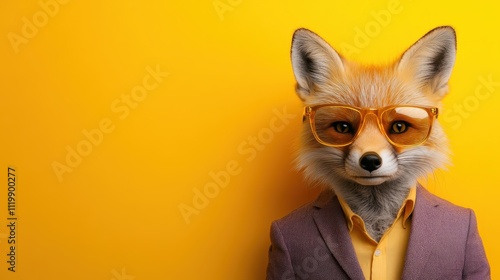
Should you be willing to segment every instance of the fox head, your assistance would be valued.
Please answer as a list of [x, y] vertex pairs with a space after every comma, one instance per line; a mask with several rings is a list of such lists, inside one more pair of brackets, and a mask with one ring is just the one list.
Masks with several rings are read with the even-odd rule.
[[[385, 65], [362, 65], [346, 59], [337, 52], [325, 41], [314, 33], [306, 29], [299, 29], [294, 34], [292, 42], [291, 56], [293, 71], [297, 82], [296, 91], [305, 106], [314, 106], [326, 104], [338, 104], [352, 107], [376, 109], [392, 106], [404, 105], [439, 108], [441, 100], [448, 93], [448, 83], [456, 56], [456, 36], [453, 28], [446, 26], [436, 28], [429, 32], [410, 47], [395, 62]], [[391, 143], [378, 122], [376, 114], [366, 114], [362, 125], [352, 143], [341, 147], [325, 145], [316, 140], [309, 122], [305, 119], [303, 124], [302, 143], [296, 162], [299, 169], [303, 170], [306, 178], [341, 192], [347, 186], [356, 186], [364, 188], [397, 186], [401, 188], [408, 188], [415, 185], [418, 178], [426, 176], [447, 163], [448, 154], [447, 141], [442, 129], [435, 117], [432, 121], [432, 127], [428, 137], [424, 142], [414, 146], [398, 146]]]

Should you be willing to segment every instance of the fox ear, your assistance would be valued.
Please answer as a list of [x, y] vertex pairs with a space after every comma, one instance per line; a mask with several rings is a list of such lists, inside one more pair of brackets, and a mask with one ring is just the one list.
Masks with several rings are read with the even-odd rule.
[[402, 56], [398, 64], [398, 70], [409, 75], [422, 87], [430, 89], [433, 93], [442, 98], [448, 91], [448, 83], [456, 57], [456, 35], [454, 29], [449, 26], [444, 26], [433, 29], [411, 46]]
[[297, 82], [297, 93], [302, 100], [313, 94], [316, 88], [325, 84], [334, 79], [344, 71], [344, 65], [340, 56], [329, 44], [316, 34], [306, 29], [297, 29], [293, 35], [291, 53], [292, 66], [295, 78]]

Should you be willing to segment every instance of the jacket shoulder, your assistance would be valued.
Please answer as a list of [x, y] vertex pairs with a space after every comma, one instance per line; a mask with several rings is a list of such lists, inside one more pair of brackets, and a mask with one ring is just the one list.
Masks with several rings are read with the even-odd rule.
[[470, 215], [472, 210], [468, 208], [457, 205], [434, 194], [429, 191], [423, 187], [419, 186], [417, 189], [417, 199], [416, 203], [418, 204], [420, 200], [427, 205], [435, 207], [439, 207], [441, 212], [445, 214], [463, 216], [463, 215], [468, 216]]
[[278, 225], [281, 229], [292, 227], [302, 224], [310, 220], [312, 221], [312, 217], [315, 206], [314, 207], [315, 201], [312, 201], [296, 209], [284, 216], [274, 221], [274, 223]]
[[477, 226], [474, 210], [456, 205], [431, 193], [419, 185], [417, 189], [417, 197], [414, 211], [412, 215], [412, 226], [405, 264], [405, 278], [414, 279], [430, 279], [440, 275], [439, 279], [489, 279], [489, 267]]
[[319, 196], [315, 200], [303, 205], [289, 213], [283, 217], [274, 221], [273, 223], [279, 226], [282, 230], [284, 229], [297, 230], [297, 227], [306, 228], [310, 223], [314, 223], [313, 213], [318, 209], [325, 207], [330, 204], [331, 204], [333, 200], [337, 199], [333, 193], [327, 191], [319, 194]]

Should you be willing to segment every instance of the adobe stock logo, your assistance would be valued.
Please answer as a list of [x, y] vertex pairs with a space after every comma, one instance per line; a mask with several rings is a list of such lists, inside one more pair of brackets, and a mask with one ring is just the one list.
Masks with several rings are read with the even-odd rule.
[[349, 56], [355, 53], [361, 53], [361, 49], [366, 48], [372, 41], [375, 38], [391, 23], [394, 15], [398, 15], [403, 11], [403, 7], [400, 0], [391, 0], [387, 3], [386, 8], [376, 11], [371, 11], [370, 15], [371, 19], [365, 23], [363, 27], [361, 28], [357, 26], [354, 28], [355, 34], [356, 33], [353, 40], [353, 44], [351, 44], [344, 42], [340, 45], [340, 49], [343, 55]]
[[199, 215], [203, 209], [209, 206], [212, 200], [216, 198], [223, 189], [227, 188], [230, 183], [232, 178], [242, 173], [245, 162], [248, 164], [255, 160], [260, 152], [261, 152], [273, 141], [276, 134], [282, 132], [290, 122], [292, 120], [297, 119], [297, 115], [288, 113], [285, 105], [281, 111], [276, 108], [272, 110], [273, 114], [267, 126], [262, 128], [254, 135], [248, 136], [246, 140], [240, 142], [236, 149], [238, 153], [245, 160], [232, 159], [227, 162], [222, 170], [208, 172], [209, 181], [202, 187], [192, 189], [193, 195], [191, 204], [181, 203], [177, 206], [186, 224], [190, 224], [193, 215]]
[[224, 21], [225, 17], [224, 14], [228, 13], [226, 12], [231, 12], [243, 2], [243, 0], [217, 0], [212, 3], [217, 14], [221, 22]]
[[454, 130], [460, 128], [464, 120], [468, 118], [475, 112], [480, 109], [480, 104], [491, 98], [491, 97], [497, 90], [500, 86], [500, 82], [494, 81], [493, 79], [493, 75], [489, 74], [487, 77], [481, 76], [478, 77], [478, 83], [475, 88], [473, 94], [470, 94], [463, 99], [462, 102], [453, 104], [453, 107], [446, 110], [444, 110], [442, 118], [444, 122], [449, 123]]
[[125, 268], [122, 268], [120, 272], [119, 272], [115, 269], [114, 268], [111, 272], [113, 276], [111, 279], [112, 280], [134, 280], [136, 277], [132, 275], [128, 275], [125, 270]]
[[20, 51], [20, 46], [23, 44], [28, 44], [30, 39], [32, 39], [40, 32], [38, 31], [48, 24], [50, 18], [54, 18], [60, 11], [61, 5], [64, 5], [70, 2], [70, 0], [48, 0], [46, 1], [42, 0], [37, 3], [41, 9], [34, 13], [31, 18], [25, 17], [21, 17], [22, 25], [20, 34], [9, 32], [7, 36], [12, 47], [15, 53], [18, 54]]

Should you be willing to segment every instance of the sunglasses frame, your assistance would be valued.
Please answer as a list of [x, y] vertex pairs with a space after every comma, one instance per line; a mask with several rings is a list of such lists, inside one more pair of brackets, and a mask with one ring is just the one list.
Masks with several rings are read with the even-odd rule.
[[[378, 108], [361, 108], [348, 105], [336, 104], [320, 104], [322, 105], [308, 106], [304, 106], [303, 120], [304, 122], [306, 117], [309, 118], [310, 127], [315, 138], [322, 145], [333, 147], [344, 147], [353, 143], [363, 129], [366, 121], [366, 117], [368, 114], [372, 114], [376, 116], [379, 129], [389, 142], [393, 145], [399, 147], [409, 147], [421, 145], [427, 140], [431, 132], [433, 123], [438, 116], [438, 107], [432, 107], [409, 105], [395, 105]], [[405, 108], [416, 108], [424, 110], [427, 112], [429, 121], [429, 129], [424, 139], [417, 143], [408, 145], [395, 143], [386, 133], [381, 120], [381, 116], [386, 112], [393, 109], [402, 107]], [[323, 107], [337, 107], [344, 108], [356, 111], [361, 115], [360, 124], [355, 134], [350, 141], [344, 144], [333, 144], [322, 141], [317, 134], [314, 119], [317, 110]]]

